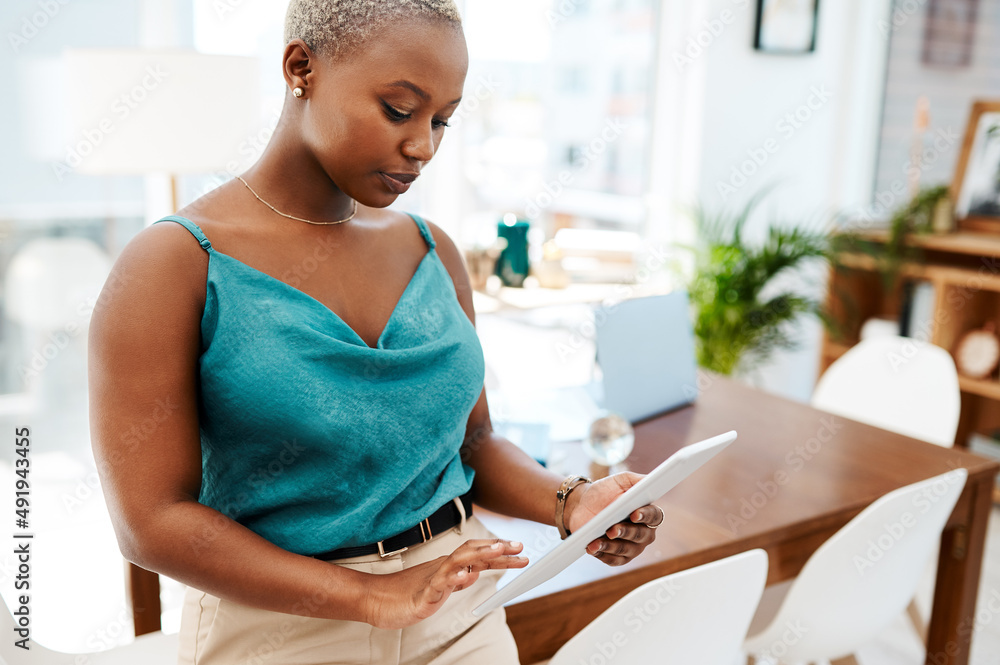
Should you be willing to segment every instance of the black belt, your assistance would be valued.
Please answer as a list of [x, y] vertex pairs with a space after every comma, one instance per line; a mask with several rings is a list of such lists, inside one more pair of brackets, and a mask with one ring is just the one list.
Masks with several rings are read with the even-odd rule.
[[[376, 543], [358, 546], [341, 548], [313, 555], [314, 558], [325, 560], [341, 559], [368, 555], [377, 553], [384, 558], [404, 551], [412, 546], [426, 542], [436, 535], [448, 530], [459, 524], [463, 518], [453, 500], [449, 501], [430, 516], [408, 530]], [[472, 516], [472, 506], [471, 491], [459, 497], [465, 511], [466, 518]]]

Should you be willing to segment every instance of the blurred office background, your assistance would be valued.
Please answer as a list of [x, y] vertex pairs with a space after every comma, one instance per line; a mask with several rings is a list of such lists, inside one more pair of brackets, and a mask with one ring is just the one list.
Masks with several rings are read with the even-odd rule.
[[[631, 282], [643, 260], [692, 240], [691, 206], [731, 212], [770, 186], [760, 219], [777, 217], [806, 225], [818, 219], [884, 219], [886, 209], [898, 206], [916, 138], [935, 155], [921, 164], [921, 185], [951, 181], [971, 100], [1000, 94], [1000, 0], [952, 3], [864, 0], [819, 3], [813, 51], [779, 55], [754, 48], [758, 0], [460, 0], [471, 57], [465, 100], [425, 176], [394, 207], [420, 212], [443, 227], [469, 253], [495, 243], [498, 220], [509, 214], [530, 220], [529, 253], [536, 264], [550, 251], [563, 255], [563, 277], [578, 286]], [[34, 427], [34, 478], [53, 489], [35, 498], [36, 529], [53, 533], [35, 559], [35, 638], [56, 649], [92, 649], [129, 640], [132, 631], [122, 583], [122, 565], [104, 508], [91, 455], [86, 407], [86, 329], [95, 294], [124, 244], [146, 225], [240, 173], [256, 161], [276, 122], [285, 90], [279, 64], [285, 0], [6, 0], [0, 7], [0, 86], [0, 313], [0, 421], [5, 432], [27, 423]], [[120, 48], [230, 56], [253, 97], [217, 166], [200, 173], [176, 165], [169, 154], [158, 164], [97, 164], [88, 145], [127, 130], [130, 114], [122, 106], [105, 109], [119, 124], [106, 131], [67, 117], [88, 104], [75, 49]], [[807, 402], [817, 378], [822, 327], [812, 318], [800, 321], [801, 348], [780, 354], [752, 377], [759, 388]], [[571, 383], [589, 372], [585, 353], [577, 366], [534, 357], [535, 375], [507, 369], [507, 385], [538, 380]], [[928, 30], [928, 11], [941, 4], [974, 17], [967, 41]], [[484, 290], [476, 304], [488, 313], [517, 302], [550, 302], [535, 280], [515, 294]], [[121, 91], [136, 120], [163, 90], [139, 68], [134, 88]], [[225, 100], [206, 94], [188, 97], [187, 104], [209, 124], [227, 124]], [[176, 630], [180, 586], [164, 584], [164, 627]], [[488, 354], [503, 354], [503, 330], [483, 332]], [[674, 278], [672, 264], [661, 266], [647, 281], [668, 286]], [[7, 594], [12, 558], [0, 554], [0, 580]], [[925, 98], [927, 127], [915, 135], [914, 117]], [[0, 494], [9, 497], [10, 474], [4, 474]]]

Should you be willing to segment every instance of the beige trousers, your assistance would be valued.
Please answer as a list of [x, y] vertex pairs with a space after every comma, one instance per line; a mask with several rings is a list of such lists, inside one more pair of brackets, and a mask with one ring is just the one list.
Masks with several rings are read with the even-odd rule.
[[[452, 594], [434, 615], [415, 625], [399, 630], [382, 630], [365, 623], [304, 617], [248, 607], [190, 588], [186, 591], [179, 636], [179, 665], [446, 665], [472, 663], [479, 665], [518, 665], [517, 649], [501, 608], [478, 620], [471, 615], [471, 610], [492, 594], [503, 571], [484, 571], [472, 587]], [[400, 554], [381, 559], [378, 554], [340, 560], [330, 563], [373, 574], [384, 574], [399, 571], [451, 553], [466, 540], [495, 538], [474, 515], [460, 525]]]

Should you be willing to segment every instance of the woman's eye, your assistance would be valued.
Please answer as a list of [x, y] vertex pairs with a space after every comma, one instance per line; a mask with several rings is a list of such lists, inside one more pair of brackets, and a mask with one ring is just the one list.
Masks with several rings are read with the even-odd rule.
[[398, 121], [405, 120], [410, 118], [410, 114], [405, 113], [395, 108], [387, 103], [383, 102], [384, 110], [389, 117], [393, 120]]
[[[408, 120], [412, 118], [412, 113], [408, 113], [401, 111], [385, 101], [381, 101], [384, 111], [391, 121], [396, 122], [400, 122]], [[448, 120], [432, 119], [432, 128], [439, 129], [450, 127]]]

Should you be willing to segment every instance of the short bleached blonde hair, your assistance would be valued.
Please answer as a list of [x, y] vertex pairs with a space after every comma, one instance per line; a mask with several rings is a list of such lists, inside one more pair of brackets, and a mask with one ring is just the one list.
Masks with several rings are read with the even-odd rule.
[[461, 17], [453, 0], [290, 0], [286, 14], [284, 28], [284, 43], [287, 44], [294, 39], [301, 39], [317, 54], [338, 58], [357, 48], [388, 22], [399, 19], [427, 19], [443, 21], [461, 27]]

